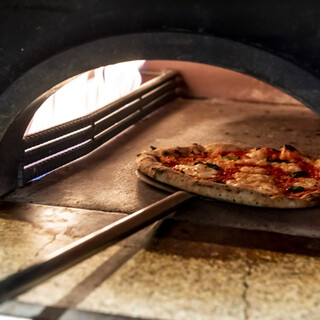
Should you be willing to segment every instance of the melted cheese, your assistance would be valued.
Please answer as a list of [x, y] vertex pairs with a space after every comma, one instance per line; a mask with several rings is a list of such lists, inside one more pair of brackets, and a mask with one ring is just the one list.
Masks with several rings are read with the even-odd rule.
[[[275, 184], [273, 178], [270, 176], [259, 173], [253, 173], [240, 171], [234, 174], [234, 179], [226, 181], [226, 184], [237, 187], [243, 188], [252, 189], [265, 194], [278, 194], [279, 190]], [[258, 171], [257, 169], [264, 169], [262, 168], [256, 168], [244, 167], [241, 169], [247, 168], [251, 168], [246, 170], [254, 172], [255, 170]]]
[[240, 172], [243, 172], [253, 174], [264, 174], [266, 170], [264, 168], [258, 167], [249, 167], [245, 166], [240, 169]]
[[199, 164], [195, 165], [177, 165], [172, 168], [175, 170], [181, 171], [188, 175], [195, 176], [201, 178], [213, 178], [217, 175], [218, 171], [203, 164]]
[[247, 155], [250, 159], [259, 160], [265, 160], [267, 155], [266, 150], [264, 148], [260, 149], [259, 149], [253, 148], [255, 149], [251, 149], [247, 154]]
[[297, 187], [300, 186], [306, 189], [315, 190], [319, 188], [320, 184], [320, 182], [317, 180], [313, 178], [304, 178], [302, 179], [298, 179], [300, 180], [296, 182], [292, 185]]
[[222, 158], [218, 158], [214, 160], [214, 163], [221, 167], [221, 168], [226, 169], [230, 169], [235, 168], [235, 162], [237, 162], [233, 160], [229, 160]]
[[290, 172], [291, 173], [301, 171], [301, 169], [298, 164], [294, 163], [281, 163], [273, 162], [271, 163], [272, 167], [279, 168], [286, 172]]
[[314, 168], [315, 167], [319, 169], [320, 169], [320, 159], [317, 159], [314, 164]]
[[266, 159], [267, 158], [264, 158], [260, 160], [252, 159], [240, 159], [235, 162], [238, 164], [242, 164], [246, 165], [246, 164], [248, 165], [249, 164], [253, 165], [264, 166], [269, 164]]

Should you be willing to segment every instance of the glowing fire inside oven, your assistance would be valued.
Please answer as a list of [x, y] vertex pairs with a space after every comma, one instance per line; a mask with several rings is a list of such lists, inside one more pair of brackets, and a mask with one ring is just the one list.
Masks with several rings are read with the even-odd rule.
[[85, 115], [104, 106], [109, 103], [136, 89], [140, 86], [142, 79], [139, 71], [143, 66], [145, 62], [144, 60], [133, 61], [125, 62], [98, 68], [82, 74], [59, 90], [45, 101], [35, 114], [26, 131], [25, 135], [40, 131]]

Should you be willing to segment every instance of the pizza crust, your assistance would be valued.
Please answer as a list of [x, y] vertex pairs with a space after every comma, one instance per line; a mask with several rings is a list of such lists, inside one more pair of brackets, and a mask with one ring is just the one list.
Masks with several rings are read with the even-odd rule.
[[206, 197], [229, 202], [245, 205], [261, 207], [284, 208], [303, 208], [316, 206], [320, 204], [320, 194], [317, 192], [308, 194], [301, 198], [292, 198], [280, 195], [270, 195], [261, 193], [251, 189], [237, 187], [215, 182], [203, 180], [196, 180], [187, 175], [167, 167], [159, 161], [159, 156], [169, 156], [179, 153], [186, 156], [191, 152], [197, 154], [206, 151], [210, 152], [225, 151], [231, 151], [242, 150], [242, 148], [229, 144], [216, 143], [205, 146], [195, 144], [189, 147], [180, 147], [165, 149], [156, 149], [149, 152], [145, 151], [137, 155], [137, 164], [140, 171], [150, 177], [160, 182], [165, 183], [189, 192]]

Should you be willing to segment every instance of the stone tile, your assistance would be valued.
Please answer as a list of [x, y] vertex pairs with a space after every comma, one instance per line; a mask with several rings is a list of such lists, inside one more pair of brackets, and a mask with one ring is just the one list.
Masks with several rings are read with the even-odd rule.
[[[81, 310], [103, 314], [110, 314], [153, 319], [223, 319], [277, 319], [295, 320], [300, 319], [317, 320], [320, 312], [320, 258], [219, 245], [212, 243], [187, 241], [170, 238], [155, 238], [152, 244], [141, 251], [139, 245], [144, 238], [141, 236], [135, 245], [113, 246], [24, 294], [19, 297], [17, 301], [44, 306], [40, 312], [45, 312], [47, 306], [77, 309], [81, 314]], [[61, 231], [53, 241], [49, 226], [41, 228], [28, 221], [11, 220], [0, 218], [1, 237], [1, 276], [7, 275], [41, 254], [57, 241], [59, 245], [75, 240]]]
[[113, 246], [96, 255], [91, 258], [82, 262], [75, 266], [54, 277], [40, 285], [19, 296], [19, 301], [39, 304], [60, 306], [59, 301], [65, 297], [71, 291], [93, 272], [111, 256], [119, 250], [119, 246]]
[[94, 311], [160, 319], [284, 319], [288, 320], [305, 319], [317, 319], [320, 311], [320, 275], [319, 271], [320, 259], [298, 255], [277, 253], [261, 250], [252, 250], [201, 243], [195, 243], [183, 241], [162, 240], [149, 251], [142, 250], [131, 259], [112, 277], [107, 280], [81, 303], [78, 308]]
[[88, 234], [123, 217], [123, 215], [82, 210], [77, 210], [65, 208], [48, 206], [42, 206], [30, 204], [19, 204], [0, 202], [0, 278], [3, 278], [16, 271], [38, 260], [48, 254], [74, 241], [79, 238]]
[[[244, 312], [245, 304], [243, 300], [243, 279], [247, 271], [246, 263], [243, 254], [245, 252], [230, 250], [227, 255], [221, 255], [221, 248], [213, 245], [203, 244], [197, 244], [199, 251], [211, 249], [211, 254], [215, 253], [215, 258], [194, 257], [187, 257], [154, 250], [150, 251], [142, 250], [126, 263], [122, 268], [106, 281], [80, 304], [77, 308], [95, 311], [119, 314], [145, 318], [160, 319], [240, 319], [244, 319]], [[189, 251], [189, 244], [184, 242], [185, 250]]]
[[12, 221], [0, 218], [0, 280], [11, 274], [28, 265], [38, 257], [40, 252], [50, 243], [54, 240], [54, 235], [50, 234], [39, 228], [34, 227], [32, 224], [20, 221]]
[[278, 254], [266, 251], [251, 251], [248, 256], [249, 270], [246, 277], [247, 290], [245, 296], [247, 303], [247, 313], [248, 319], [280, 320], [281, 319], [291, 320], [306, 319], [311, 320], [319, 319], [320, 309], [320, 259], [309, 257], [285, 254]]
[[[45, 206], [30, 204], [18, 204], [2, 202], [0, 206], [0, 279], [3, 279], [13, 273], [41, 260], [47, 255], [94, 231], [103, 227], [123, 217], [123, 214], [97, 212], [56, 207]], [[74, 299], [80, 299], [90, 292], [90, 285], [93, 289], [103, 281], [95, 275], [95, 271], [102, 265], [106, 273], [101, 273], [100, 277], [108, 277], [123, 263], [133, 255], [143, 244], [147, 242], [156, 225], [153, 225], [118, 243], [47, 281], [19, 297], [20, 301], [33, 302], [48, 305], [66, 305], [74, 303]], [[75, 294], [76, 298], [70, 297], [70, 291], [73, 295], [75, 290], [79, 290]]]
[[[63, 233], [55, 233], [50, 229], [50, 225], [47, 221], [47, 228], [36, 226], [29, 222], [0, 218], [0, 280], [15, 272], [24, 268], [40, 259], [50, 253], [78, 239], [79, 237], [67, 235]], [[59, 275], [53, 278], [46, 283], [40, 285], [19, 297], [22, 301], [37, 302], [45, 304], [53, 304], [65, 295], [110, 256], [119, 250], [119, 246], [113, 246], [103, 252]], [[68, 228], [68, 223], [65, 219], [65, 232]]]

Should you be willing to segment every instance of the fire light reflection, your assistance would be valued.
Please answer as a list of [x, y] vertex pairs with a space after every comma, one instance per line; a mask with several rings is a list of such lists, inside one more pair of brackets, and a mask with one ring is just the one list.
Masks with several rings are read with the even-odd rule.
[[82, 74], [59, 90], [45, 101], [35, 114], [26, 131], [25, 136], [71, 120], [85, 115], [104, 106], [109, 103], [136, 89], [140, 86], [142, 80], [140, 72], [145, 62], [144, 60], [133, 61], [125, 62], [98, 68]]

